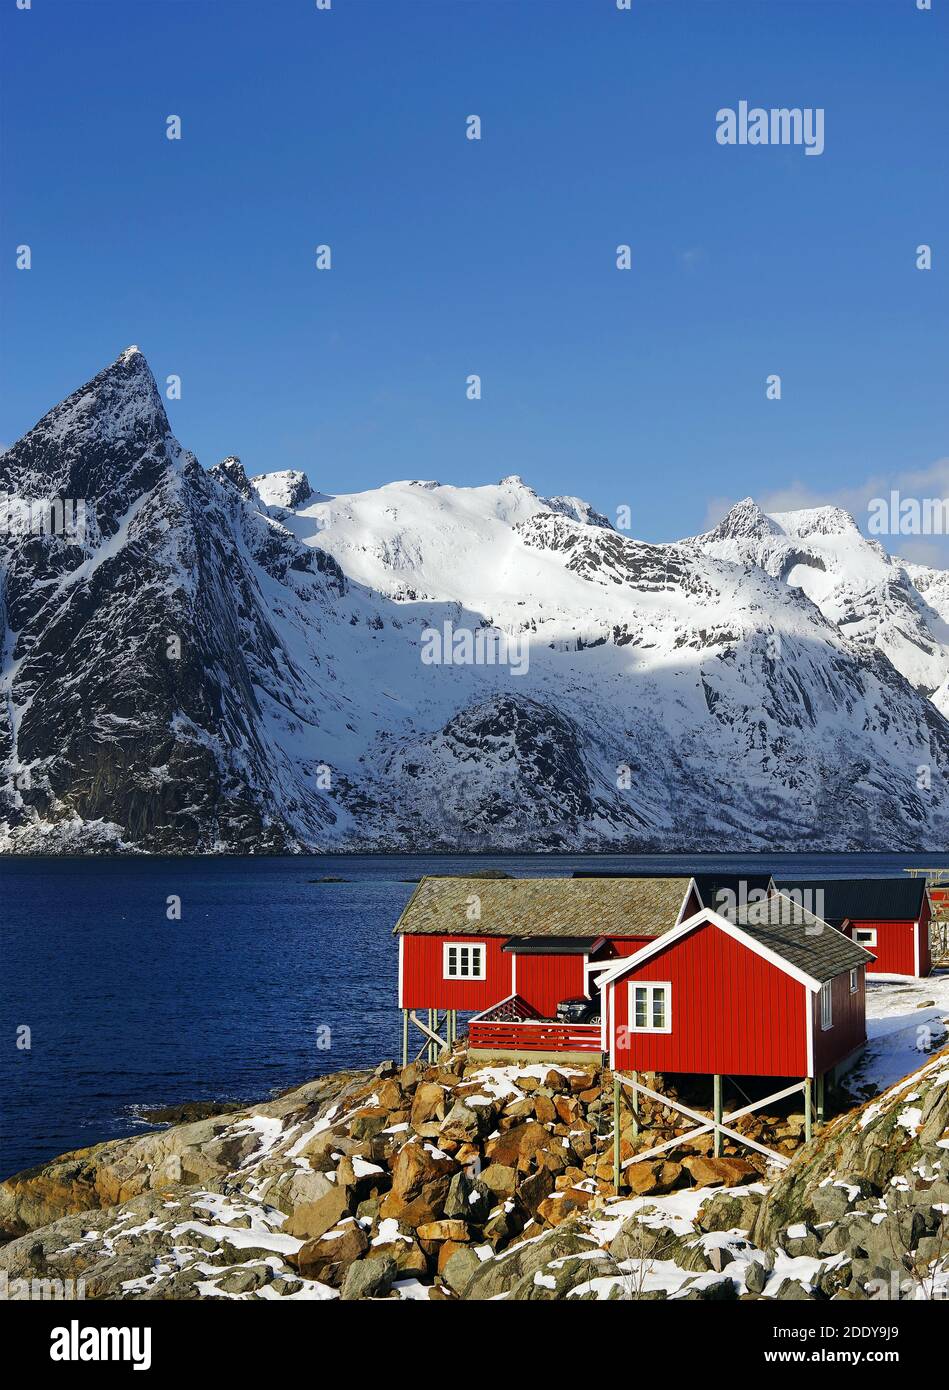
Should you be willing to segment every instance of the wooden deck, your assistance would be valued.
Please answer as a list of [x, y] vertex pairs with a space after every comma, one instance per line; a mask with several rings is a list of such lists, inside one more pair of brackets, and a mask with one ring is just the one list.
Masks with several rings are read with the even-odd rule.
[[470, 1020], [468, 1027], [469, 1052], [484, 1055], [510, 1054], [525, 1057], [569, 1056], [574, 1057], [599, 1057], [601, 1053], [601, 1027], [599, 1023], [564, 1023], [538, 1017], [530, 1005], [515, 995]]

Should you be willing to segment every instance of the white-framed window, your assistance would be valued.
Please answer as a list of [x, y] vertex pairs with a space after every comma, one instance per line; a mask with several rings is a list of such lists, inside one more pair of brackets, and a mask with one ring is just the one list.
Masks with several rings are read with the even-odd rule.
[[821, 1028], [828, 1031], [833, 1025], [832, 981], [828, 981], [821, 986], [820, 997], [821, 1019]]
[[641, 982], [631, 981], [629, 987], [629, 1027], [631, 1032], [640, 1032], [671, 1033], [671, 982]]
[[857, 968], [850, 969], [850, 993], [856, 993], [858, 989], [859, 979], [859, 972]]
[[447, 942], [443, 948], [443, 978], [454, 980], [484, 980], [486, 976], [486, 949], [485, 944], [455, 942]]
[[856, 943], [866, 947], [875, 947], [877, 944], [877, 930], [869, 928], [858, 928], [854, 930], [853, 938]]

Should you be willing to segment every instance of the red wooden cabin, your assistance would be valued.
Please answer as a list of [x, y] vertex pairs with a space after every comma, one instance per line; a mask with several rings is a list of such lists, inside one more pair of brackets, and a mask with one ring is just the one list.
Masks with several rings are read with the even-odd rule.
[[865, 970], [872, 959], [867, 951], [781, 894], [741, 910], [730, 920], [708, 909], [701, 910], [617, 965], [602, 980], [605, 1027], [612, 1069], [622, 1071], [745, 1076], [824, 1077], [865, 1042]]
[[399, 1006], [420, 1028], [419, 1010], [475, 1013], [468, 1026], [469, 1047], [476, 1055], [512, 1052], [521, 1056], [601, 1053], [603, 1042], [600, 1022], [557, 1022], [557, 1006], [565, 1000], [589, 1000], [595, 1014], [599, 976], [619, 959], [641, 948], [700, 908], [701, 902], [692, 878], [498, 879], [426, 877], [421, 881], [394, 929], [399, 941]]
[[907, 876], [895, 878], [782, 880], [777, 885], [782, 892], [790, 893], [804, 906], [815, 912], [872, 954], [874, 959], [867, 967], [869, 973], [921, 977], [931, 972], [930, 930], [931, 907], [925, 878]]

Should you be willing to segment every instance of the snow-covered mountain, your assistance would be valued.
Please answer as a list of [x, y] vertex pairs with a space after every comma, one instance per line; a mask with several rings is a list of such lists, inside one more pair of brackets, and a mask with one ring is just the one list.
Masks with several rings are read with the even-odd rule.
[[736, 563], [756, 565], [790, 585], [801, 589], [844, 634], [860, 645], [881, 650], [904, 676], [945, 714], [949, 714], [949, 606], [949, 574], [892, 558], [877, 541], [864, 538], [851, 515], [837, 507], [829, 506], [766, 515], [750, 497], [737, 504], [715, 529], [694, 541], [707, 553]]
[[[175, 441], [144, 356], [133, 348], [52, 411], [0, 460], [0, 491], [26, 502], [55, 496], [87, 500], [86, 535], [1, 535], [3, 656], [0, 683], [0, 818], [5, 849], [25, 852], [127, 847], [147, 850], [510, 849], [940, 848], [949, 829], [947, 698], [949, 585], [939, 572], [894, 562], [834, 508], [767, 517], [749, 499], [707, 535], [663, 546], [626, 538], [579, 498], [542, 498], [517, 476], [476, 489], [409, 480], [359, 494], [331, 496], [314, 489], [320, 480], [291, 469], [250, 479], [233, 455], [206, 471]], [[433, 640], [491, 638], [521, 661], [432, 664]]]

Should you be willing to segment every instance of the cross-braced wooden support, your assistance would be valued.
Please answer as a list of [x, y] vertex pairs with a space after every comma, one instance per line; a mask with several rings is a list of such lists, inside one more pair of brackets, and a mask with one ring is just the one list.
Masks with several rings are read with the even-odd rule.
[[[713, 1078], [713, 1118], [691, 1109], [678, 1101], [654, 1091], [644, 1085], [636, 1072], [629, 1079], [614, 1072], [614, 1189], [619, 1193], [621, 1171], [630, 1164], [645, 1161], [711, 1131], [714, 1135], [714, 1155], [720, 1157], [723, 1135], [738, 1144], [760, 1153], [776, 1164], [787, 1168], [791, 1159], [731, 1128], [731, 1122], [797, 1093], [804, 1094], [805, 1138], [809, 1141], [812, 1133], [813, 1087], [812, 1078], [808, 1077], [793, 1085], [726, 1114], [722, 1114], [722, 1077], [717, 1075]], [[620, 1163], [620, 1146], [619, 1097], [621, 1084], [631, 1091], [637, 1133], [640, 1094], [696, 1122], [696, 1127], [650, 1148]], [[823, 1121], [824, 1079], [821, 1075], [817, 1085], [819, 1121]]]
[[420, 1031], [424, 1040], [421, 1047], [412, 1060], [419, 1061], [424, 1055], [429, 1063], [435, 1063], [443, 1050], [451, 1050], [457, 1038], [457, 1010], [447, 1010], [440, 1014], [438, 1010], [429, 1008], [426, 1012], [427, 1018], [426, 1022], [413, 1010], [402, 1009], [402, 1064], [407, 1066], [410, 1059], [410, 1024]]

